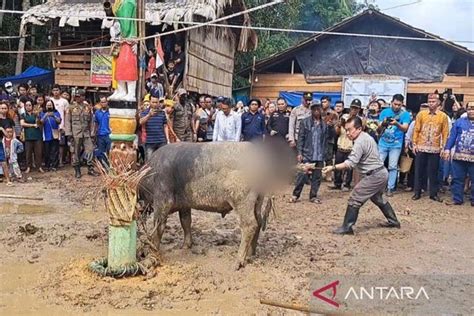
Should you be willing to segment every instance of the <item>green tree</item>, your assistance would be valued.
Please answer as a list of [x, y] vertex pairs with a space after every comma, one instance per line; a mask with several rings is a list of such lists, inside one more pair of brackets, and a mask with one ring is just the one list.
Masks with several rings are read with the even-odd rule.
[[[364, 5], [358, 4], [357, 0], [289, 0], [275, 6], [260, 10], [251, 13], [251, 17], [252, 25], [261, 27], [294, 29], [321, 30], [333, 25], [363, 9]], [[241, 53], [236, 53], [235, 70], [242, 69], [251, 65], [254, 57], [259, 60], [286, 49], [292, 46], [306, 37], [305, 35], [285, 32], [267, 31], [257, 31], [259, 42], [257, 49], [253, 52]], [[240, 78], [235, 75], [234, 87], [239, 88], [248, 85], [247, 79]], [[254, 7], [262, 4], [267, 1], [257, 0], [245, 0], [247, 7]]]

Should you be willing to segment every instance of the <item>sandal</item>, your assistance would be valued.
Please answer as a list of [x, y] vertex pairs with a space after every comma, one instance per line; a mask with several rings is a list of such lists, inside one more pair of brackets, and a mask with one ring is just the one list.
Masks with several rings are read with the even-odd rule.
[[318, 204], [322, 204], [321, 200], [317, 198], [311, 198], [310, 201], [312, 203]]

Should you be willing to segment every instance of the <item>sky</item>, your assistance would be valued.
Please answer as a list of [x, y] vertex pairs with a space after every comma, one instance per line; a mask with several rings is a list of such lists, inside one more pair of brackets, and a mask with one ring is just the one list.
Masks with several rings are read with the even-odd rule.
[[[402, 21], [411, 25], [422, 29], [451, 41], [461, 40], [472, 41], [473, 43], [457, 43], [474, 51], [474, 1], [474, 0], [377, 0], [368, 0], [368, 4], [376, 4], [382, 12], [391, 16], [399, 18]], [[401, 6], [408, 3], [410, 5]]]

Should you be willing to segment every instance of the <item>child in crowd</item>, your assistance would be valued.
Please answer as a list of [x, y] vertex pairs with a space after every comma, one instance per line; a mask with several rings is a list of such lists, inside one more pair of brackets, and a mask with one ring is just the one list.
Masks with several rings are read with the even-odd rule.
[[[8, 166], [8, 170], [4, 170], [5, 174], [8, 171], [10, 175], [15, 177], [19, 182], [24, 182], [18, 161], [17, 155], [22, 152], [23, 152], [24, 148], [23, 144], [14, 136], [14, 131], [12, 127], [7, 127], [5, 130], [5, 136], [3, 139], [3, 146], [5, 154], [5, 160]], [[8, 182], [7, 185], [11, 186], [13, 182]]]

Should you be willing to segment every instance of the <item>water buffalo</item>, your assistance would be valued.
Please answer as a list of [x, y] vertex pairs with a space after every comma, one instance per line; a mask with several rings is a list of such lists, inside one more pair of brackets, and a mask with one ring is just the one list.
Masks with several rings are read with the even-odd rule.
[[238, 253], [238, 260], [236, 268], [243, 267], [248, 257], [255, 254], [259, 233], [266, 220], [272, 202], [269, 198], [266, 208], [262, 211], [265, 195], [265, 188], [268, 188], [269, 165], [262, 155], [263, 151], [258, 146], [251, 143], [233, 143], [229, 142], [211, 143], [186, 143], [182, 142], [167, 145], [159, 149], [153, 154], [148, 162], [152, 170], [140, 181], [139, 195], [144, 204], [152, 206], [154, 213], [155, 228], [152, 238], [153, 242], [158, 249], [162, 236], [168, 215], [178, 211], [181, 224], [184, 231], [184, 247], [191, 247], [192, 243], [191, 230], [191, 209], [220, 213], [223, 217], [233, 209], [239, 217], [241, 233], [241, 241]]

